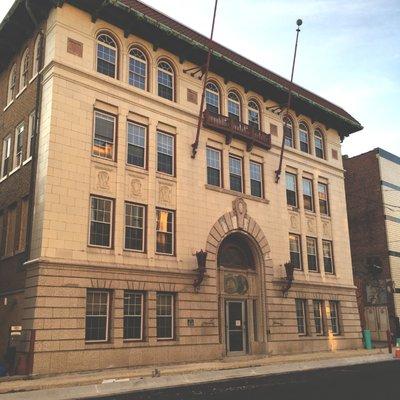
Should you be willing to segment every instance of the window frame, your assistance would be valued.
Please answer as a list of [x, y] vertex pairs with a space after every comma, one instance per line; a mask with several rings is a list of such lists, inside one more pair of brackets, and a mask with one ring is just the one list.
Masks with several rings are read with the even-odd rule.
[[[126, 342], [141, 342], [145, 340], [144, 330], [145, 324], [145, 292], [133, 290], [124, 290], [123, 316], [123, 341]], [[125, 314], [125, 304], [126, 296], [129, 294], [140, 295], [141, 297], [141, 310], [140, 317], [141, 321], [140, 330], [140, 338], [125, 337], [125, 333], [126, 327], [125, 323], [125, 319], [131, 317], [136, 318], [139, 316], [135, 315], [129, 315]]]
[[[313, 302], [313, 316], [315, 328], [316, 335], [319, 336], [325, 336], [326, 334], [326, 326], [324, 314], [324, 301], [319, 299], [314, 299]], [[317, 327], [317, 320], [319, 320], [320, 328], [320, 332], [318, 332]], [[316, 315], [316, 311], [318, 309], [320, 316]], [[317, 309], [316, 308], [317, 305]]]
[[[206, 151], [207, 179], [207, 184], [211, 186], [223, 188], [223, 175], [222, 171], [223, 161], [222, 159], [223, 155], [221, 150], [215, 148], [210, 146], [206, 146]], [[208, 151], [218, 153], [219, 157], [219, 167], [218, 171], [219, 175], [219, 184], [218, 186], [213, 184], [209, 182], [209, 175], [208, 173], [209, 169], [216, 170], [216, 168], [209, 166]]]
[[[176, 92], [175, 88], [176, 82], [176, 76], [175, 70], [171, 62], [165, 59], [160, 59], [157, 63], [157, 95], [163, 99], [175, 102], [176, 100]], [[160, 72], [161, 72], [170, 76], [171, 76], [171, 86], [170, 88], [162, 83], [160, 83]], [[160, 93], [160, 85], [169, 88], [171, 91], [171, 98], [163, 96]], [[169, 71], [160, 67], [160, 66], [163, 62], [164, 63], [168, 65], [171, 70], [172, 71]]]
[[[326, 159], [325, 142], [325, 138], [323, 132], [318, 128], [314, 130], [314, 153], [316, 157], [324, 160]], [[321, 144], [322, 144], [322, 148], [317, 147], [316, 143], [317, 143], [316, 137], [317, 137], [320, 136]], [[322, 153], [322, 157], [319, 156], [317, 150], [317, 149], [321, 151]]]
[[[319, 208], [320, 214], [329, 217], [330, 215], [330, 208], [329, 193], [329, 189], [328, 184], [320, 181], [318, 181], [318, 194]], [[320, 195], [323, 193], [320, 191], [320, 187], [324, 187], [325, 189], [326, 200], [321, 199]], [[321, 211], [322, 210], [321, 203], [324, 202], [326, 203], [326, 213]]]
[[[303, 255], [302, 246], [301, 235], [294, 233], [289, 232], [289, 245], [290, 261], [292, 264], [295, 270], [299, 271], [303, 271], [303, 258], [302, 260]], [[291, 251], [291, 241], [294, 237], [295, 240], [298, 248], [298, 252], [295, 254], [298, 254], [299, 264], [298, 266], [293, 265], [292, 258], [292, 253], [296, 253]]]
[[[216, 113], [214, 111], [209, 109], [209, 105], [211, 107], [215, 107], [217, 108], [217, 112], [216, 114], [221, 114], [221, 92], [219, 87], [214, 81], [210, 80], [211, 81], [208, 81], [206, 85], [205, 96], [205, 110], [208, 112], [215, 114]], [[209, 104], [207, 101], [207, 93], [211, 93], [211, 94], [216, 96], [218, 105], [217, 107], [213, 104]], [[214, 91], [209, 88], [211, 85], [215, 87], [216, 90]]]
[[16, 96], [17, 84], [17, 66], [15, 63], [10, 70], [9, 79], [8, 78], [7, 98], [7, 104], [6, 106], [10, 105], [14, 100]]
[[36, 39], [35, 42], [33, 52], [33, 67], [32, 76], [33, 76], [32, 80], [39, 74], [40, 62], [40, 48], [42, 40], [41, 35], [42, 34], [38, 34]]
[[[6, 178], [10, 174], [11, 170], [12, 152], [11, 153], [12, 143], [12, 135], [10, 134], [3, 139], [2, 144], [2, 159], [1, 164], [0, 179], [2, 180]], [[7, 169], [6, 173], [4, 173], [6, 164], [7, 161]]]
[[[249, 126], [255, 128], [253, 129], [261, 130], [261, 118], [260, 107], [258, 101], [251, 99], [248, 103], [248, 124]], [[251, 117], [251, 112], [257, 113], [257, 124], [251, 121], [250, 115]], [[251, 106], [252, 102], [255, 106], [254, 108], [252, 105]]]
[[[168, 256], [175, 256], [176, 246], [176, 211], [160, 207], [156, 207], [156, 233], [155, 237], [156, 243], [155, 250], [155, 254], [159, 255]], [[172, 230], [171, 232], [165, 231], [159, 231], [157, 227], [157, 222], [158, 214], [157, 216], [158, 211], [166, 212], [171, 214], [172, 216]], [[171, 234], [171, 247], [172, 245], [171, 253], [167, 253], [161, 252], [157, 249], [157, 241], [158, 233]], [[168, 224], [168, 220], [167, 218], [167, 222]]]
[[[303, 153], [309, 154], [311, 153], [310, 138], [310, 132], [308, 126], [305, 122], [300, 122], [299, 125], [299, 137], [300, 151], [305, 152]], [[302, 135], [306, 135], [307, 141], [302, 140]]]
[[[322, 242], [323, 253], [324, 271], [325, 274], [334, 275], [335, 275], [335, 266], [334, 257], [333, 242], [330, 240], [323, 239]], [[324, 261], [328, 258], [326, 257], [325, 256], [325, 250], [324, 246], [325, 244], [329, 244], [330, 249], [330, 253], [331, 257], [330, 256], [331, 263], [331, 267], [332, 271], [327, 271], [326, 266], [326, 262]]]
[[[147, 247], [147, 237], [146, 232], [147, 234], [147, 206], [142, 204], [126, 201], [124, 204], [124, 238], [123, 247], [124, 251], [127, 251], [137, 253], [146, 253]], [[143, 220], [143, 224], [142, 228], [136, 228], [132, 226], [128, 226], [126, 222], [127, 216], [127, 205], [135, 207], [138, 207], [142, 209]], [[126, 247], [126, 233], [128, 227], [134, 229], [142, 229], [142, 249], [134, 249]]]
[[[236, 90], [230, 90], [228, 91], [227, 100], [227, 106], [228, 118], [239, 121], [240, 123], [242, 120], [242, 104], [240, 96], [237, 92]], [[235, 104], [238, 108], [238, 114], [231, 113], [229, 110], [230, 110], [230, 103], [231, 103]], [[232, 95], [236, 97], [236, 99], [232, 99], [230, 96]]]
[[[243, 157], [238, 156], [230, 153], [228, 158], [229, 164], [229, 186], [230, 190], [239, 193], [245, 193], [244, 182], [243, 163]], [[240, 178], [241, 190], [239, 191], [235, 189], [232, 189], [232, 175], [236, 176], [237, 177], [238, 175], [232, 173], [231, 170], [231, 165], [230, 161], [231, 159], [235, 159], [240, 161], [240, 169], [241, 173]]]
[[32, 111], [29, 115], [28, 122], [28, 131], [27, 144], [25, 162], [33, 157], [34, 148], [33, 143], [34, 135], [35, 123], [36, 115], [36, 111]]
[[[286, 171], [285, 174], [286, 194], [286, 200], [287, 206], [296, 208], [297, 210], [299, 207], [298, 188], [298, 174]], [[289, 189], [288, 188], [288, 176], [290, 176], [294, 178], [294, 182], [295, 186], [294, 195], [295, 205], [289, 203], [289, 199], [288, 192], [293, 192], [293, 190]]]
[[[249, 160], [249, 167], [250, 171], [249, 175], [250, 179], [250, 194], [255, 197], [260, 198], [264, 198], [264, 181], [263, 172], [264, 168], [262, 163], [253, 160]], [[257, 180], [252, 178], [252, 171], [251, 166], [253, 165], [257, 165], [260, 169], [260, 181]], [[253, 189], [252, 182], [254, 182], [252, 181], [259, 182], [260, 186], [260, 194], [259, 196], [253, 193]]]
[[[176, 327], [175, 329], [176, 320], [175, 322], [176, 314], [175, 310], [176, 304], [176, 295], [175, 293], [167, 292], [157, 292], [156, 295], [156, 340], [159, 341], [171, 341], [175, 340], [176, 336]], [[171, 314], [167, 316], [172, 319], [171, 320], [171, 336], [167, 337], [159, 337], [158, 334], [158, 318], [163, 317], [165, 317], [163, 315], [159, 315], [158, 312], [158, 302], [159, 296], [169, 296], [171, 299]]]
[[[117, 115], [95, 108], [93, 116], [93, 128], [92, 145], [92, 149], [91, 153], [92, 157], [94, 157], [115, 162], [117, 153], [116, 151], [117, 133], [117, 129], [118, 119]], [[113, 119], [113, 132], [112, 153], [112, 157], [110, 158], [94, 153], [96, 136], [96, 115], [99, 114]], [[107, 141], [104, 142], [108, 143]], [[107, 147], [104, 148], [107, 149]]]
[[[314, 179], [303, 176], [302, 179], [302, 184], [303, 204], [304, 210], [308, 211], [309, 212], [315, 213], [315, 209], [314, 188]], [[311, 194], [306, 194], [305, 187], [305, 183], [306, 183], [310, 184]], [[305, 201], [309, 198], [311, 202], [311, 208], [306, 207], [307, 202]]]
[[[341, 335], [340, 313], [339, 308], [339, 301], [334, 300], [330, 300], [329, 303], [329, 317], [331, 324], [331, 328], [333, 336], [337, 336]], [[334, 320], [336, 320], [336, 330], [334, 330]], [[335, 316], [332, 316], [332, 308], [335, 312]], [[334, 307], [331, 306], [333, 305]]]
[[[293, 119], [289, 116], [287, 115], [283, 117], [283, 127], [284, 143], [285, 147], [296, 148], [295, 139], [294, 124]], [[290, 137], [287, 134], [288, 131], [285, 131], [285, 126], [289, 129], [291, 134]], [[288, 143], [288, 139], [290, 139], [291, 143], [292, 144]], [[288, 121], [288, 123], [285, 122]]]
[[[307, 301], [306, 299], [302, 299], [296, 298], [295, 301], [296, 320], [297, 324], [297, 332], [299, 336], [306, 336], [308, 335], [307, 316]], [[304, 327], [304, 331], [303, 332], [301, 331], [299, 322], [301, 318], [303, 326]], [[301, 310], [303, 315], [299, 315], [298, 311]], [[299, 304], [301, 304], [301, 308], [298, 307]]]
[[[135, 45], [133, 45], [129, 48], [128, 55], [128, 83], [129, 85], [141, 90], [148, 91], [149, 89], [149, 63], [147, 55], [141, 48]], [[145, 76], [140, 75], [131, 70], [131, 61], [134, 60], [143, 63], [145, 66]], [[131, 72], [133, 75], [137, 75], [143, 78], [144, 78], [144, 88], [138, 86], [133, 83], [131, 83]], [[143, 55], [144, 59], [144, 60], [141, 58], [132, 54], [135, 50], [139, 52]]]
[[[12, 171], [14, 171], [18, 169], [22, 166], [23, 160], [23, 142], [25, 130], [25, 123], [24, 121], [17, 125], [15, 129], [14, 138], [13, 162], [13, 167]], [[17, 165], [17, 158], [19, 159], [19, 163]]]
[[[96, 72], [113, 79], [118, 79], [119, 59], [119, 49], [117, 41], [114, 37], [113, 35], [106, 31], [102, 31], [97, 34], [96, 39]], [[112, 50], [116, 53], [114, 54], [115, 58], [114, 71], [114, 76], [112, 76], [103, 72], [99, 71], [99, 53], [98, 55], [99, 47], [100, 45], [104, 47]], [[105, 36], [109, 38], [113, 42], [115, 46], [114, 47], [109, 44], [105, 42], [102, 42], [98, 39], [102, 36]], [[111, 62], [104, 60], [102, 60], [110, 64], [112, 64]]]
[[[149, 169], [148, 168], [148, 135], [149, 137], [148, 130], [148, 126], [141, 124], [131, 120], [127, 120], [126, 135], [126, 165], [133, 167], [138, 168], [145, 170]], [[143, 166], [138, 165], [136, 164], [130, 163], [128, 159], [129, 151], [129, 145], [131, 145], [135, 147], [142, 147], [140, 146], [129, 142], [129, 127], [130, 125], [134, 125], [144, 129], [144, 144], [143, 151], [144, 149], [143, 160]]]
[[[157, 150], [157, 160], [156, 172], [170, 176], [175, 177], [176, 169], [176, 138], [174, 134], [169, 133], [159, 130], [157, 130], [157, 138], [156, 142]], [[159, 170], [159, 155], [160, 153], [158, 147], [159, 143], [159, 135], [171, 137], [172, 139], [172, 155], [171, 166], [172, 170], [171, 173], [166, 172], [162, 171]], [[161, 153], [165, 155], [170, 156], [169, 154]]]
[[[92, 343], [108, 343], [110, 340], [110, 330], [111, 308], [111, 294], [109, 290], [100, 289], [94, 288], [88, 288], [86, 291], [86, 299], [85, 322], [85, 343], [89, 344]], [[107, 294], [107, 304], [106, 308], [107, 312], [106, 316], [105, 339], [101, 339], [97, 340], [93, 339], [87, 339], [87, 317], [97, 317], [94, 315], [88, 316], [87, 312], [88, 300], [88, 292], [94, 292], [103, 293]]]
[[[307, 257], [307, 261], [308, 271], [314, 273], [318, 273], [319, 271], [319, 261], [318, 246], [318, 242], [317, 238], [308, 236], [306, 236], [306, 243]], [[315, 253], [316, 254], [310, 254], [309, 251], [309, 241], [311, 241], [314, 243]], [[310, 269], [310, 257], [315, 257], [315, 269]]]
[[[88, 245], [90, 247], [106, 249], [113, 249], [114, 243], [114, 229], [115, 207], [115, 200], [110, 198], [105, 197], [98, 195], [89, 195], [89, 214]], [[91, 226], [93, 222], [104, 223], [99, 221], [92, 221], [92, 199], [95, 198], [101, 200], [111, 202], [110, 213], [110, 230], [109, 245], [105, 246], [91, 243]]]

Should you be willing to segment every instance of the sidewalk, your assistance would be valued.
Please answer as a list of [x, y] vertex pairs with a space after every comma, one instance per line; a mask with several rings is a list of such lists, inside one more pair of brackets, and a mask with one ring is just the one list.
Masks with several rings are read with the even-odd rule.
[[200, 383], [249, 376], [265, 375], [307, 370], [386, 361], [394, 359], [385, 349], [377, 349], [373, 350], [358, 350], [316, 353], [256, 358], [241, 357], [234, 359], [201, 363], [158, 366], [160, 377], [153, 377], [155, 367], [149, 367], [130, 369], [113, 369], [93, 372], [68, 374], [55, 376], [19, 379], [7, 378], [0, 379], [0, 400], [7, 400], [37, 400], [62, 400], [77, 399], [92, 396], [162, 388]]

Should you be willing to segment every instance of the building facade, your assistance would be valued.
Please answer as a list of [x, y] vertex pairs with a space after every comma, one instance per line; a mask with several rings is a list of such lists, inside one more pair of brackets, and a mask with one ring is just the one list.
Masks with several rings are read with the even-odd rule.
[[[54, 2], [42, 0], [25, 10], [26, 3], [17, 1], [14, 12], [37, 15], [36, 27], [43, 23], [44, 61], [40, 73], [40, 116], [37, 137], [31, 237], [28, 256], [19, 266], [24, 273], [23, 300], [18, 304], [22, 329], [31, 333], [27, 351], [29, 372], [49, 373], [152, 364], [208, 360], [237, 355], [267, 355], [356, 348], [361, 346], [361, 334], [351, 264], [340, 140], [363, 127], [345, 111], [296, 85], [293, 110], [289, 110], [285, 140], [286, 145], [281, 180], [275, 183], [283, 132], [282, 106], [287, 98], [288, 81], [213, 42], [213, 52], [197, 156], [192, 157], [192, 144], [196, 138], [202, 83], [199, 77], [206, 53], [206, 38], [137, 1], [80, 1]], [[19, 98], [11, 102], [2, 97], [3, 114], [15, 113]], [[7, 82], [17, 55], [2, 67], [2, 82]], [[3, 224], [2, 238], [13, 236], [13, 231]], [[7, 175], [0, 184], [2, 193], [13, 177]], [[294, 268], [294, 281], [286, 272], [285, 265]], [[0, 35], [11, 35], [6, 22]], [[6, 271], [10, 264], [6, 257], [1, 267]], [[7, 298], [7, 280], [0, 297]], [[3, 140], [2, 154], [8, 154]]]
[[398, 337], [400, 333], [399, 327], [400, 305], [400, 220], [399, 216], [400, 208], [400, 158], [382, 149], [378, 148], [364, 154], [350, 158], [344, 158], [346, 190], [351, 249], [355, 281], [358, 288], [358, 302], [362, 327], [371, 331], [373, 340], [378, 341], [387, 341], [387, 329]]

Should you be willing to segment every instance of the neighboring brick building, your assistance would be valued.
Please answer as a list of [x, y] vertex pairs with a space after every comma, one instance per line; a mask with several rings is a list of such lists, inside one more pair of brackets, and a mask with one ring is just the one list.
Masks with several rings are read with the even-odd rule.
[[[282, 107], [287, 99], [289, 82], [214, 42], [204, 115], [197, 156], [192, 159], [192, 144], [195, 140], [202, 84], [198, 76], [205, 59], [208, 39], [137, 1], [18, 1], [14, 7], [0, 29], [0, 52], [11, 51], [5, 43], [16, 42], [15, 51], [2, 58], [0, 79], [7, 92], [13, 85], [13, 64], [20, 76], [20, 57], [37, 39], [37, 26], [42, 23], [45, 47], [40, 79], [38, 139], [30, 162], [27, 142], [22, 148], [22, 166], [0, 182], [3, 220], [16, 221], [8, 206], [34, 192], [34, 206], [31, 237], [28, 223], [3, 224], [2, 239], [8, 254], [16, 252], [25, 229], [28, 233], [28, 253], [15, 268], [13, 259], [4, 254], [0, 318], [14, 314], [16, 318], [5, 323], [22, 325], [24, 332], [31, 332], [28, 369], [35, 374], [213, 359], [240, 354], [278, 354], [356, 348], [361, 346], [361, 332], [352, 275], [340, 140], [363, 127], [349, 114], [326, 100], [296, 85], [286, 133], [282, 179], [275, 183], [283, 132]], [[27, 124], [25, 142], [36, 97], [33, 80], [22, 94], [2, 98], [2, 121], [7, 118], [7, 127], [1, 127], [3, 161], [15, 164], [20, 152], [8, 155], [7, 133], [12, 131], [11, 148], [20, 148], [14, 134], [22, 119]], [[32, 167], [35, 185], [18, 194], [12, 193]], [[284, 265], [290, 261], [295, 268], [293, 285], [289, 287]], [[9, 303], [10, 289], [23, 291], [24, 299]], [[13, 41], [23, 20], [27, 37]], [[33, 107], [21, 105], [26, 92]], [[17, 269], [24, 272], [16, 285], [14, 281]]]
[[378, 148], [369, 152], [350, 158], [344, 157], [346, 192], [351, 248], [355, 281], [359, 289], [358, 299], [361, 322], [364, 329], [371, 329], [374, 341], [386, 341], [386, 332], [390, 325], [391, 331], [399, 336], [400, 298], [400, 158], [384, 150]]

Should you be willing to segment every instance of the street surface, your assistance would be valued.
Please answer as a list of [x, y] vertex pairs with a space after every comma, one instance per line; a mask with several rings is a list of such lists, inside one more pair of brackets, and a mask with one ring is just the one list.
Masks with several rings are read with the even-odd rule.
[[98, 397], [93, 397], [89, 399], [120, 400], [196, 400], [200, 399], [225, 400], [333, 400], [383, 400], [400, 399], [400, 360], [380, 363], [351, 366], [266, 376], [262, 377], [251, 377], [184, 387], [137, 393], [125, 393], [118, 395]]

